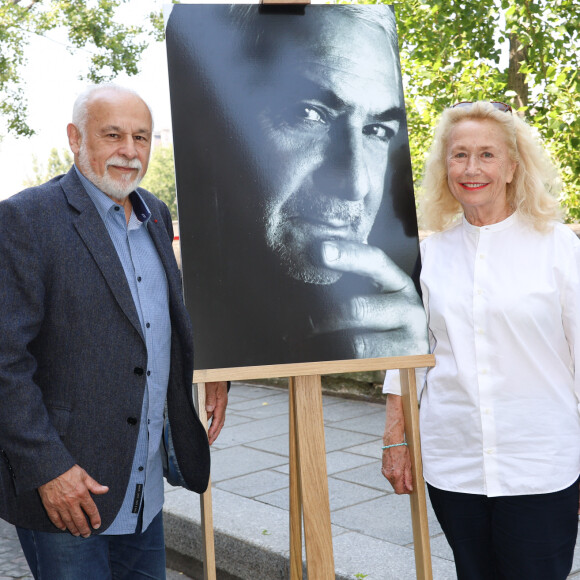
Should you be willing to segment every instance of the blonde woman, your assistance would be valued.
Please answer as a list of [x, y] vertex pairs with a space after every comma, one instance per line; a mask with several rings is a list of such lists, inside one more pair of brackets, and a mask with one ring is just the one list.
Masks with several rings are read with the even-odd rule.
[[[437, 360], [422, 382], [420, 416], [424, 474], [433, 508], [453, 551], [459, 580], [565, 580], [571, 568], [578, 524], [580, 450], [579, 379], [574, 370], [580, 367], [580, 242], [570, 230], [558, 222], [557, 195], [559, 183], [555, 169], [528, 125], [503, 102], [460, 103], [443, 112], [426, 166], [424, 182], [423, 226], [435, 232], [421, 244], [422, 265], [421, 284], [428, 320], [431, 349]], [[404, 442], [404, 420], [396, 378], [389, 372], [384, 386], [388, 395], [382, 471], [397, 493], [410, 493], [412, 486], [409, 455]]]

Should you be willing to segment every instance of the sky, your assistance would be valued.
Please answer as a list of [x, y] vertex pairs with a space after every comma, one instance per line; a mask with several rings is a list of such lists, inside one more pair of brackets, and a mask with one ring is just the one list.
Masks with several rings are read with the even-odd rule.
[[[87, 70], [90, 57], [88, 50], [76, 50], [74, 56], [68, 52], [66, 35], [62, 30], [50, 32], [46, 37], [31, 36], [26, 52], [28, 63], [22, 71], [23, 84], [28, 101], [29, 125], [37, 132], [32, 138], [16, 138], [5, 134], [0, 142], [0, 171], [1, 179], [0, 200], [5, 198], [23, 189], [23, 181], [33, 176], [33, 154], [38, 157], [39, 162], [46, 164], [51, 148], [68, 149], [66, 126], [71, 121], [72, 107], [77, 96], [88, 84], [78, 78]], [[156, 131], [171, 128], [170, 104], [165, 44], [151, 40], [149, 47], [144, 53], [140, 62], [140, 74], [131, 77], [119, 75], [114, 81], [136, 90], [148, 103], [153, 111]], [[143, 24], [151, 11], [162, 9], [168, 0], [130, 0], [118, 8], [119, 21], [125, 24]]]

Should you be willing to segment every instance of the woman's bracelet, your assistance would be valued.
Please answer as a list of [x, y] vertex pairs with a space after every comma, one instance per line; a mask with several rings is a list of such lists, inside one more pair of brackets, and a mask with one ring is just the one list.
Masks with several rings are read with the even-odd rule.
[[403, 446], [407, 446], [407, 442], [404, 442], [400, 443], [394, 444], [383, 446], [382, 445], [382, 450], [388, 449], [394, 447]]

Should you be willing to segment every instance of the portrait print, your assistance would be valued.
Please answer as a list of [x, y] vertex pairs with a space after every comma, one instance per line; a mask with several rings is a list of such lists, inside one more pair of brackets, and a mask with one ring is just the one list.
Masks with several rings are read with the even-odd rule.
[[387, 5], [308, 5], [304, 7], [241, 5], [174, 5], [166, 30], [185, 301], [194, 322], [196, 368], [207, 369], [411, 355], [426, 352], [426, 321], [416, 284], [418, 269], [418, 238], [394, 10]]

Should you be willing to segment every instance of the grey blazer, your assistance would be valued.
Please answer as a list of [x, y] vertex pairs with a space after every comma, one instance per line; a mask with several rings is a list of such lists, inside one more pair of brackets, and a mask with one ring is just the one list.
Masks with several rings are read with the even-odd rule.
[[[147, 353], [136, 309], [118, 257], [104, 224], [74, 170], [39, 187], [28, 189], [0, 203], [0, 518], [26, 528], [56, 532], [41, 503], [37, 488], [77, 464], [110, 490], [106, 494], [94, 497], [102, 519], [101, 532], [112, 523], [124, 499], [136, 444], [146, 379]], [[196, 414], [192, 399], [193, 348], [191, 324], [183, 303], [180, 274], [172, 251], [173, 230], [168, 208], [147, 191], [139, 191], [152, 213], [148, 228], [167, 274], [172, 327], [171, 364], [167, 401], [178, 465], [190, 488], [202, 493], [207, 487], [210, 461], [207, 435]]]

